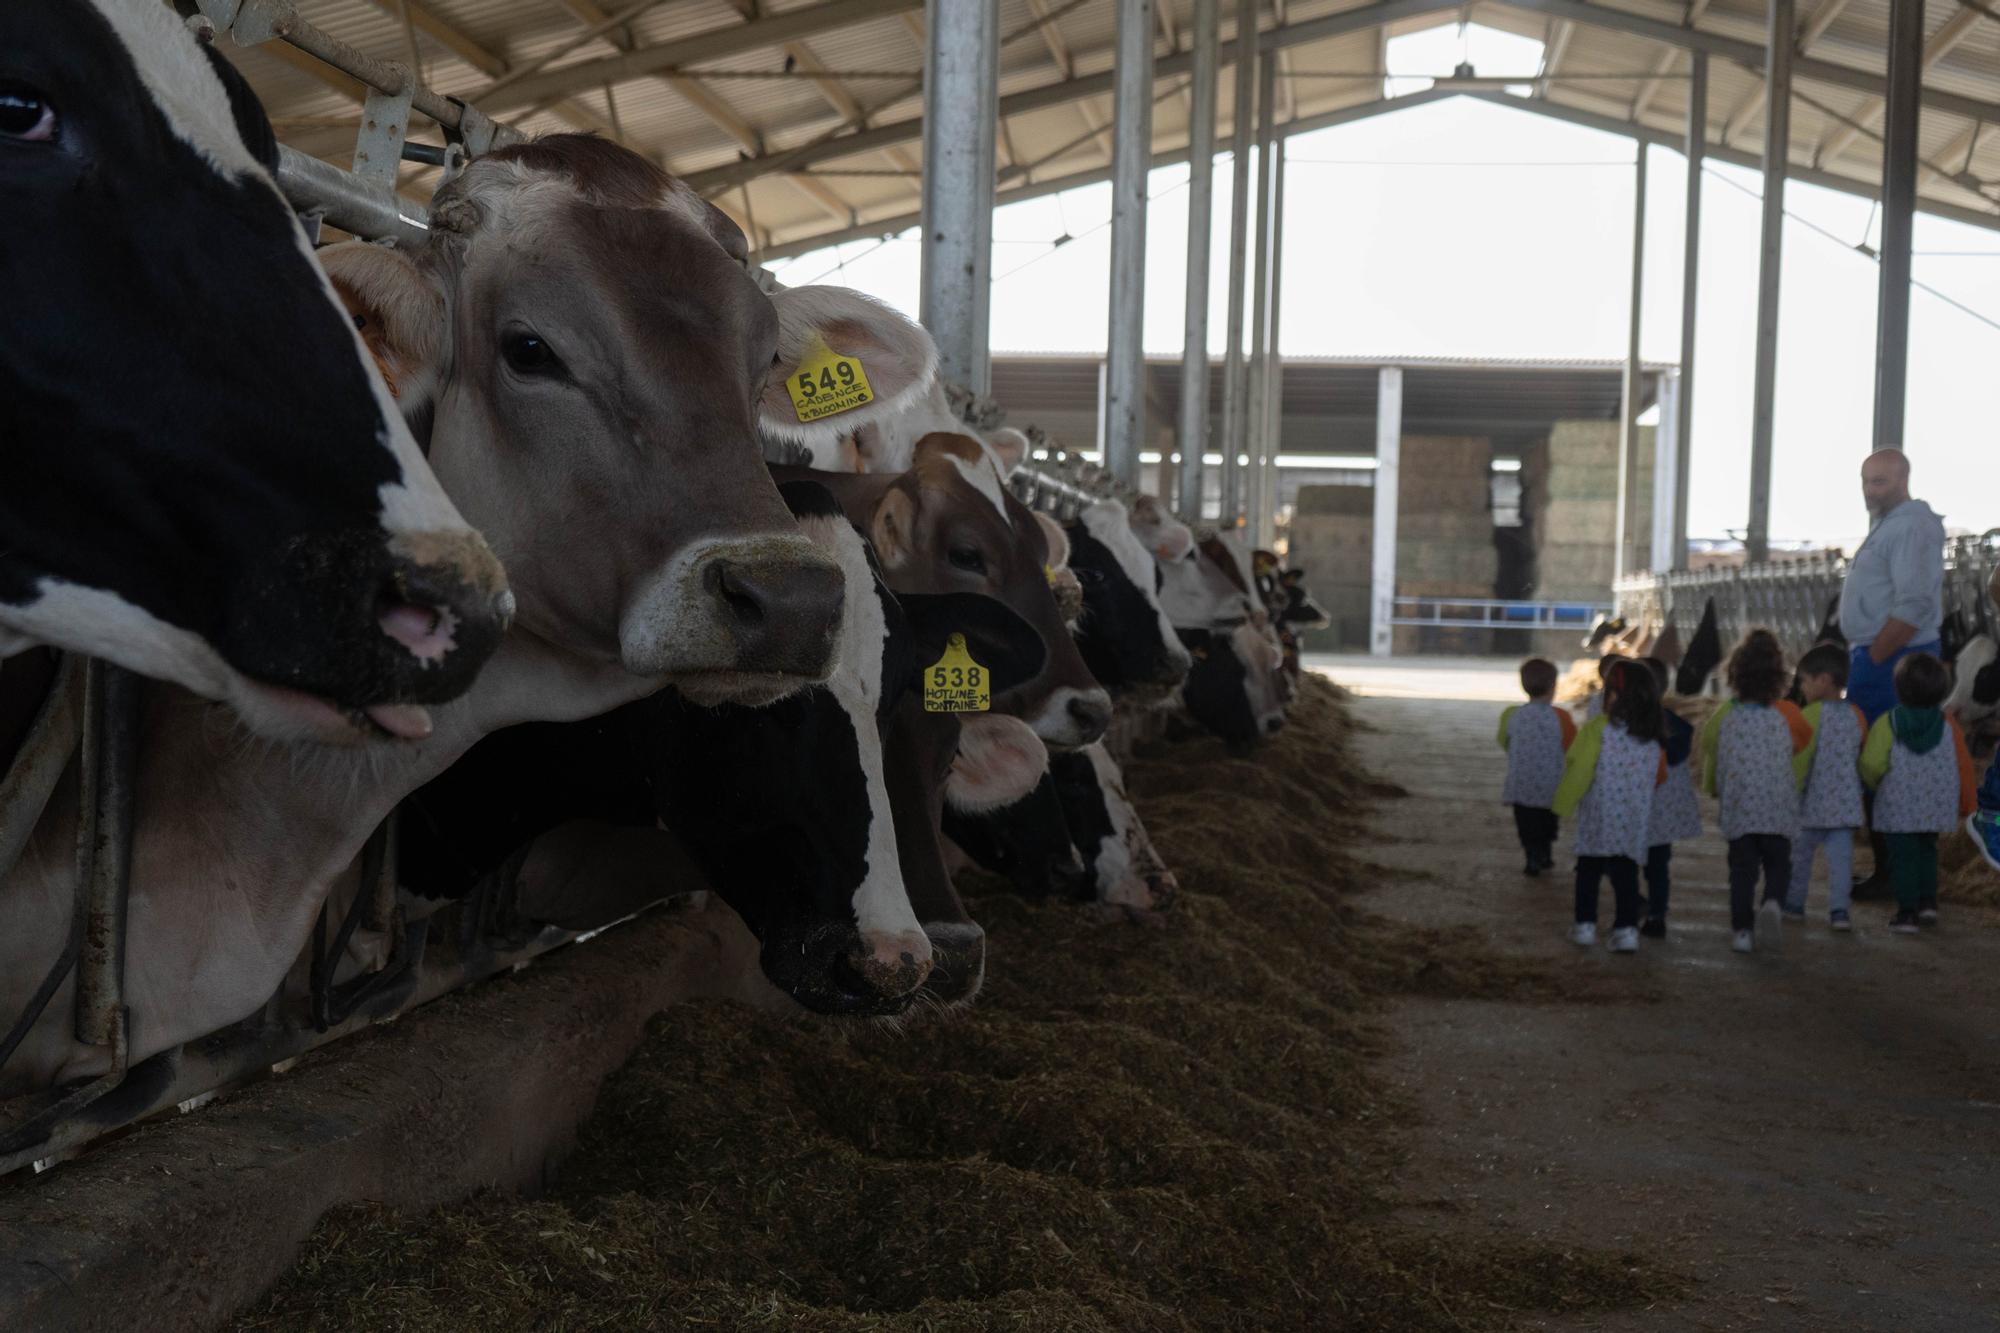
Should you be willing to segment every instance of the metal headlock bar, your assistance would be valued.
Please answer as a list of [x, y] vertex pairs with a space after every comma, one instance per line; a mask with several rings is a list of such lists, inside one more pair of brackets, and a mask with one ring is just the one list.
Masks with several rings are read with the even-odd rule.
[[[1719, 632], [1726, 645], [1754, 626], [1768, 627], [1794, 652], [1809, 648], [1838, 599], [1849, 562], [1841, 555], [1821, 552], [1794, 560], [1685, 572], [1638, 575], [1621, 581], [1615, 586], [1616, 613], [1632, 623], [1676, 627], [1683, 638], [1692, 633], [1709, 599], [1715, 602]], [[1946, 544], [1943, 608], [1947, 615], [1957, 611], [1969, 625], [1991, 624], [1987, 587], [2000, 558], [2000, 528], [1979, 536], [1953, 538]]]

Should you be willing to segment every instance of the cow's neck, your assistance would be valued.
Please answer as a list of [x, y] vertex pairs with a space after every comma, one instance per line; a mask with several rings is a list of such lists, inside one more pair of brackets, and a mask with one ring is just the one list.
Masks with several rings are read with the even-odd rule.
[[[425, 741], [354, 749], [275, 745], [235, 732], [223, 711], [173, 686], [157, 685], [146, 691], [131, 881], [126, 999], [135, 1017], [132, 1056], [136, 1059], [246, 1017], [274, 991], [306, 942], [319, 907], [373, 830], [405, 795], [446, 768], [489, 731], [531, 719], [567, 720], [601, 713], [652, 691], [657, 685], [610, 664], [583, 661], [519, 630], [509, 635], [465, 698], [434, 710], [435, 731]], [[0, 884], [0, 1013], [14, 1014], [61, 948], [70, 917], [77, 785], [69, 781], [53, 803], [23, 861]], [[74, 1047], [67, 1037], [67, 986], [0, 1082], [92, 1073], [97, 1055]]]

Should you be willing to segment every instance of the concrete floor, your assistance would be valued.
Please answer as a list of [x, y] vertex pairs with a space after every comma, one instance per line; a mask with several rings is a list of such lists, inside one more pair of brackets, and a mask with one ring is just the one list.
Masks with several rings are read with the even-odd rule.
[[1402, 1046], [1388, 1067], [1425, 1113], [1404, 1189], [1413, 1221], [1633, 1251], [1693, 1278], [1692, 1299], [1669, 1308], [1551, 1322], [1573, 1328], [1957, 1330], [2000, 1326], [2000, 1039], [1992, 990], [2000, 977], [2000, 917], [1947, 904], [1943, 926], [1914, 940], [1886, 933], [1886, 907], [1860, 903], [1851, 937], [1827, 930], [1823, 883], [1814, 882], [1807, 925], [1786, 928], [1782, 954], [1731, 954], [1721, 837], [1680, 847], [1669, 937], [1627, 957], [1569, 944], [1570, 878], [1525, 879], [1508, 812], [1498, 801], [1505, 760], [1493, 740], [1498, 707], [1518, 697], [1511, 662], [1321, 658], [1312, 663], [1359, 694], [1363, 758], [1412, 794], [1380, 807], [1370, 857], [1421, 876], [1415, 883], [1389, 883], [1364, 900], [1371, 909], [1416, 923], [1471, 925], [1496, 949], [1587, 974], [1589, 1001], [1538, 1003], [1411, 999], [1392, 1010]]

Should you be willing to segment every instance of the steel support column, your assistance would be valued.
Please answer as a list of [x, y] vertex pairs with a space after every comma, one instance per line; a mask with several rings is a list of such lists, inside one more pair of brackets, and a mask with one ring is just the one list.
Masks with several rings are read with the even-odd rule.
[[1659, 414], [1653, 453], [1653, 478], [1651, 528], [1652, 536], [1650, 570], [1657, 572], [1666, 570], [1684, 532], [1679, 523], [1678, 497], [1682, 488], [1679, 472], [1679, 428], [1684, 405], [1681, 395], [1682, 376], [1670, 370], [1659, 376], [1657, 398]]
[[1270, 549], [1275, 541], [1275, 521], [1281, 502], [1276, 461], [1282, 445], [1284, 361], [1280, 342], [1282, 281], [1284, 252], [1284, 212], [1286, 181], [1285, 138], [1274, 133], [1267, 150], [1267, 169], [1273, 184], [1266, 194], [1270, 215], [1268, 226], [1271, 250], [1265, 341], [1261, 449], [1253, 455], [1252, 466], [1257, 469], [1259, 506], [1252, 525], [1259, 546]]
[[1153, 43], [1156, 18], [1154, 0], [1118, 0], [1114, 97], [1113, 211], [1110, 268], [1110, 308], [1107, 344], [1107, 420], [1105, 466], [1122, 485], [1137, 486], [1139, 457], [1147, 426], [1144, 320], [1148, 178], [1152, 152]]
[[1231, 527], [1241, 510], [1240, 477], [1234, 463], [1242, 450], [1245, 434], [1247, 377], [1243, 348], [1251, 155], [1255, 131], [1255, 76], [1257, 61], [1256, 43], [1244, 38], [1256, 32], [1257, 0], [1238, 0], [1232, 147], [1232, 179], [1229, 281], [1219, 494], [1221, 527]]
[[[1178, 513], [1190, 524], [1200, 521], [1203, 486], [1203, 460], [1209, 436], [1209, 281], [1212, 240], [1213, 185], [1219, 53], [1219, 18], [1216, 0], [1195, 0], [1191, 29], [1194, 62], [1191, 108], [1189, 208], [1182, 383], [1178, 439], [1180, 451]], [[1163, 490], [1168, 469], [1162, 464]]]
[[1397, 568], [1400, 454], [1403, 384], [1403, 370], [1399, 367], [1382, 367], [1379, 372], [1376, 441], [1377, 464], [1373, 496], [1373, 545], [1371, 571], [1371, 621], [1370, 652], [1377, 656], [1388, 656], [1393, 649], [1393, 618]]
[[1622, 384], [1616, 508], [1614, 518], [1614, 580], [1623, 578], [1637, 568], [1635, 535], [1638, 527], [1633, 507], [1639, 463], [1637, 419], [1643, 394], [1640, 353], [1649, 145], [1637, 144], [1634, 184], [1634, 211], [1627, 342]]
[[1911, 252], [1919, 161], [1918, 138], [1921, 84], [1925, 43], [1924, 0], [1891, 0], [1882, 174], [1883, 193], [1873, 445], [1876, 449], [1903, 447], [1910, 310]]
[[1683, 295], [1674, 449], [1673, 519], [1670, 552], [1655, 551], [1654, 566], [1681, 570], [1688, 567], [1688, 543], [1696, 316], [1697, 312], [1703, 172], [1705, 163], [1708, 86], [1708, 54], [1699, 51], [1692, 53], [1688, 92], [1684, 234]]
[[1793, 61], [1794, 0], [1768, 0], [1766, 113], [1763, 164], [1763, 193], [1751, 448], [1750, 510], [1745, 531], [1748, 560], [1758, 563], [1768, 556], [1780, 286], [1785, 188], [1789, 164], [1791, 82]]
[[995, 187], [999, 32], [999, 0], [928, 0], [923, 131], [924, 155], [920, 320], [938, 345], [940, 374], [983, 394], [990, 389], [989, 343], [992, 229]]
[[1238, 493], [1244, 497], [1243, 511], [1248, 528], [1254, 532], [1262, 508], [1260, 459], [1266, 416], [1268, 345], [1273, 212], [1271, 197], [1276, 177], [1272, 165], [1275, 140], [1273, 126], [1276, 110], [1276, 59], [1261, 60], [1258, 70], [1258, 103], [1256, 141], [1257, 169], [1254, 272], [1252, 287], [1251, 349], [1247, 375], [1246, 409], [1241, 451], [1225, 459], [1225, 466], [1241, 473]]

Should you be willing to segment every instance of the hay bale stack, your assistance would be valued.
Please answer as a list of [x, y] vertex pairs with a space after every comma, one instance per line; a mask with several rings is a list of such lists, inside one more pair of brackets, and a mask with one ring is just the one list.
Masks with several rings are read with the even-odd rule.
[[[1484, 437], [1407, 437], [1403, 440], [1398, 502], [1397, 594], [1406, 597], [1489, 599], [1493, 596], [1499, 568], [1491, 515], [1492, 442]], [[1400, 628], [1396, 631], [1395, 652], [1483, 654], [1492, 650], [1492, 633], [1486, 630]]]
[[[1552, 599], [1601, 598], [1608, 593], [1614, 572], [1619, 430], [1616, 422], [1572, 421], [1555, 423], [1538, 479], [1545, 499], [1533, 512], [1532, 535], [1538, 553], [1539, 595]], [[1642, 568], [1650, 556], [1650, 525], [1642, 517], [1651, 513], [1652, 427], [1641, 427], [1639, 443], [1640, 465], [1633, 476], [1631, 514], [1643, 519], [1635, 527], [1636, 553]]]

